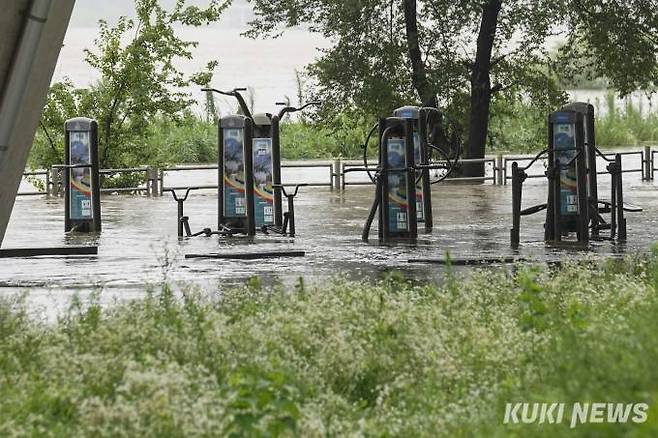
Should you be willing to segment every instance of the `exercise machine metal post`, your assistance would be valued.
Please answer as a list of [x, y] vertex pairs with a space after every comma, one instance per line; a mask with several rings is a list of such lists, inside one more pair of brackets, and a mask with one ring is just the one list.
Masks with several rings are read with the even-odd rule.
[[380, 121], [380, 136], [381, 142], [380, 153], [381, 173], [378, 180], [380, 197], [379, 230], [380, 241], [401, 240], [416, 241], [417, 234], [416, 172], [413, 166], [414, 158], [414, 132], [412, 119], [388, 118]]
[[[74, 118], [65, 122], [65, 163], [52, 168], [63, 170], [64, 175], [65, 207], [65, 232], [99, 233], [102, 228], [98, 147], [98, 138], [97, 121], [87, 118]], [[40, 248], [6, 248], [0, 249], [0, 258], [6, 258], [52, 256], [94, 256], [98, 254], [98, 246], [67, 246], [62, 247]]]
[[230, 230], [214, 231], [210, 228], [206, 228], [198, 232], [194, 233], [191, 231], [191, 227], [189, 221], [189, 217], [185, 215], [184, 208], [184, 204], [187, 200], [191, 192], [197, 190], [201, 190], [201, 187], [187, 187], [185, 191], [184, 195], [179, 196], [177, 192], [173, 189], [165, 189], [164, 192], [170, 192], [177, 203], [178, 211], [178, 218], [177, 227], [178, 237], [181, 238], [188, 237], [186, 238], [202, 236], [209, 237], [215, 235], [227, 236], [232, 234]]
[[102, 228], [98, 147], [98, 138], [97, 121], [86, 118], [75, 118], [65, 122], [65, 164], [53, 167], [64, 169], [65, 202], [65, 231], [87, 232], [91, 233], [100, 232]]
[[221, 118], [219, 122], [219, 148], [218, 179], [219, 183], [218, 198], [218, 230], [226, 230], [237, 231], [252, 237], [256, 234], [254, 183], [253, 162], [253, 121], [248, 112], [247, 115], [232, 115]]
[[[548, 135], [549, 147], [540, 153], [526, 166], [521, 168], [517, 161], [512, 164], [513, 225], [510, 234], [512, 247], [518, 247], [520, 242], [520, 227], [521, 217], [530, 215], [546, 210], [546, 217], [544, 239], [548, 244], [562, 242], [569, 236], [575, 234], [575, 243], [585, 245], [592, 239], [604, 239], [625, 241], [627, 237], [625, 211], [638, 212], [642, 209], [624, 206], [622, 176], [622, 162], [620, 154], [614, 154], [614, 158], [609, 158], [596, 147], [593, 106], [585, 103], [575, 103], [566, 106], [559, 111], [548, 115]], [[522, 210], [522, 192], [523, 184], [528, 177], [526, 171], [545, 155], [548, 160], [546, 175], [548, 182], [548, 203], [535, 206]], [[597, 161], [597, 156], [608, 163], [606, 169], [611, 178], [611, 200], [607, 201], [599, 200]], [[610, 234], [606, 237], [601, 236], [603, 230], [608, 230]], [[607, 222], [603, 215], [609, 213], [611, 218]]]
[[589, 242], [589, 215], [587, 181], [587, 167], [584, 132], [584, 119], [582, 114], [574, 111], [562, 111], [551, 114], [549, 118], [548, 178], [550, 182], [546, 216], [545, 237], [546, 242], [554, 242], [562, 240], [562, 236], [575, 232], [578, 242], [585, 243]]
[[[254, 128], [253, 151], [253, 163], [255, 206], [254, 205], [256, 227], [266, 233], [272, 232], [284, 235], [289, 234], [286, 225], [292, 222], [284, 219], [289, 215], [294, 213], [294, 205], [290, 201], [297, 195], [299, 188], [306, 185], [298, 185], [291, 196], [286, 195], [281, 175], [281, 154], [280, 123], [286, 114], [301, 111], [311, 106], [319, 105], [319, 102], [311, 102], [297, 108], [278, 101], [277, 106], [284, 106], [277, 114], [265, 113], [254, 114], [252, 118]], [[289, 200], [288, 204], [289, 208], [288, 212], [284, 212], [282, 200], [284, 196]]]
[[240, 92], [247, 90], [241, 87], [228, 92], [212, 89], [203, 89], [203, 91], [211, 91], [236, 98], [243, 113], [222, 117], [218, 124], [218, 213], [217, 232], [205, 227], [201, 232], [192, 233], [188, 217], [184, 215], [184, 204], [192, 190], [200, 190], [200, 187], [187, 187], [185, 195], [180, 196], [173, 190], [165, 190], [171, 193], [178, 206], [177, 230], [179, 238], [185, 237], [208, 236], [217, 235], [224, 236], [243, 235], [252, 236], [256, 235], [256, 227], [254, 209], [253, 148], [253, 119], [250, 111]]

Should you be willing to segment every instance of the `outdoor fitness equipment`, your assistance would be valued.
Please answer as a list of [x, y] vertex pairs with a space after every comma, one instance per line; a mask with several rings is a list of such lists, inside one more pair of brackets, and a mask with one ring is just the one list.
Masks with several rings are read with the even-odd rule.
[[[97, 121], [86, 118], [74, 118], [65, 122], [65, 164], [53, 166], [64, 171], [65, 209], [65, 232], [72, 232], [96, 233], [101, 231], [100, 179], [99, 174]], [[66, 247], [36, 248], [6, 248], [0, 249], [0, 258], [32, 257], [43, 256], [93, 256], [98, 254], [98, 246], [64, 246]]]
[[[396, 240], [413, 241], [417, 239], [419, 222], [424, 224], [426, 232], [431, 232], [433, 225], [431, 194], [431, 185], [440, 182], [450, 175], [458, 158], [451, 159], [445, 151], [432, 143], [431, 138], [436, 130], [442, 123], [442, 115], [436, 108], [407, 106], [394, 110], [394, 117], [382, 119], [369, 133], [364, 144], [364, 169], [350, 169], [346, 171], [366, 171], [376, 186], [376, 195], [362, 234], [362, 240], [368, 241], [371, 227], [378, 212], [378, 224], [379, 242], [384, 243]], [[372, 169], [368, 162], [368, 147], [371, 137], [378, 130], [378, 165], [376, 169]], [[436, 171], [435, 181], [431, 180], [431, 170]]]
[[[297, 185], [293, 193], [288, 194], [281, 181], [280, 120], [288, 113], [296, 112], [318, 103], [312, 102], [299, 108], [286, 106], [277, 114], [252, 114], [241, 93], [247, 89], [240, 88], [229, 91], [222, 91], [205, 87], [202, 91], [211, 92], [236, 98], [242, 114], [223, 117], [219, 120], [218, 149], [218, 231], [205, 229], [197, 233], [192, 233], [189, 224], [189, 218], [184, 216], [183, 205], [192, 190], [201, 189], [197, 187], [190, 187], [182, 198], [170, 190], [178, 204], [178, 237], [189, 237], [218, 235], [229, 236], [240, 234], [255, 236], [257, 229], [267, 234], [271, 232], [292, 237], [296, 234], [294, 216], [294, 200], [303, 184]], [[288, 211], [284, 212], [282, 206], [282, 196], [288, 199]]]
[[65, 164], [53, 167], [64, 169], [65, 205], [65, 231], [88, 232], [100, 232], [102, 227], [101, 216], [97, 121], [86, 118], [74, 118], [65, 122]]
[[[300, 188], [308, 185], [304, 184], [296, 185], [293, 193], [288, 194], [282, 182], [281, 173], [281, 156], [280, 123], [287, 114], [303, 111], [308, 107], [320, 105], [320, 102], [310, 102], [300, 107], [295, 107], [282, 102], [277, 102], [276, 106], [284, 106], [275, 114], [265, 113], [255, 114], [252, 118], [254, 126], [253, 155], [254, 188], [255, 196], [255, 220], [257, 228], [266, 233], [272, 232], [293, 237], [295, 233], [294, 212], [294, 199], [297, 195]], [[284, 213], [282, 202], [284, 196], [288, 201], [288, 211]], [[245, 114], [249, 114], [249, 110], [246, 106], [241, 109]]]
[[[520, 239], [520, 217], [534, 214], [546, 210], [545, 241], [549, 243], [562, 242], [563, 238], [575, 233], [576, 243], [587, 244], [590, 239], [600, 239], [602, 230], [609, 230], [610, 234], [605, 238], [612, 240], [625, 241], [627, 237], [625, 211], [638, 212], [642, 209], [625, 207], [623, 200], [622, 167], [621, 154], [615, 154], [612, 160], [596, 147], [594, 120], [594, 108], [591, 104], [581, 103], [573, 103], [548, 116], [549, 147], [541, 152], [525, 168], [520, 168], [518, 162], [512, 163], [513, 219], [513, 226], [511, 230], [511, 243], [513, 247], [518, 247]], [[523, 182], [528, 178], [526, 171], [545, 155], [549, 158], [546, 174], [549, 183], [548, 200], [546, 204], [542, 204], [521, 210]], [[598, 199], [597, 156], [608, 162], [606, 169], [611, 176], [611, 201], [603, 201]], [[604, 219], [603, 214], [610, 214], [609, 222]]]

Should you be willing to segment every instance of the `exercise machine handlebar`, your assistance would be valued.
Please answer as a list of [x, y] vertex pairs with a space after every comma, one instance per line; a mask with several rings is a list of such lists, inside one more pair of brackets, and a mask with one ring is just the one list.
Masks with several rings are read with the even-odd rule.
[[279, 106], [286, 106], [280, 110], [278, 114], [279, 119], [281, 119], [288, 113], [292, 113], [302, 111], [311, 106], [320, 106], [322, 103], [318, 101], [312, 101], [314, 102], [309, 102], [304, 105], [300, 107], [296, 107], [290, 106], [284, 102], [277, 102], [276, 105]]
[[213, 88], [202, 88], [201, 91], [208, 92], [213, 92], [218, 94], [232, 97], [236, 98], [241, 109], [245, 116], [251, 119], [253, 118], [252, 114], [243, 97], [241, 93], [247, 91], [247, 88], [236, 88], [230, 91], [224, 91]]
[[280, 189], [283, 195], [287, 198], [295, 198], [298, 194], [300, 188], [302, 187], [306, 187], [309, 185], [306, 183], [302, 184], [299, 184], [295, 185], [295, 189], [293, 193], [292, 194], [288, 194], [285, 189], [285, 185], [281, 184], [273, 184], [272, 187], [275, 188]]
[[293, 193], [287, 193], [283, 184], [273, 184], [272, 187], [281, 190], [281, 193], [288, 199], [288, 211], [284, 215], [283, 222], [280, 226], [276, 225], [272, 226], [264, 226], [263, 229], [264, 232], [272, 231], [278, 234], [287, 235], [291, 237], [295, 237], [296, 232], [295, 219], [294, 200], [298, 193], [300, 188], [308, 186], [308, 184], [297, 184]]
[[185, 202], [188, 198], [191, 191], [195, 190], [199, 190], [202, 188], [198, 187], [188, 187], [183, 197], [179, 197], [178, 195], [174, 189], [164, 189], [163, 192], [168, 192], [172, 193], [172, 195], [175, 201], [181, 201]]

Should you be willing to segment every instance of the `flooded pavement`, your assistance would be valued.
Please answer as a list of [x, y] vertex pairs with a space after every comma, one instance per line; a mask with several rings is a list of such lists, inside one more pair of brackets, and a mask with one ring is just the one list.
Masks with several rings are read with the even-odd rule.
[[[511, 186], [442, 184], [433, 187], [434, 232], [420, 235], [417, 245], [378, 246], [376, 228], [371, 231], [371, 244], [364, 244], [359, 238], [374, 195], [374, 186], [351, 186], [342, 193], [325, 188], [304, 187], [296, 201], [297, 237], [293, 239], [277, 236], [258, 236], [254, 239], [205, 237], [179, 241], [176, 236], [176, 204], [168, 194], [158, 199], [139, 196], [105, 196], [102, 201], [103, 231], [99, 236], [65, 235], [63, 222], [64, 200], [39, 197], [20, 197], [16, 202], [3, 248], [98, 244], [98, 257], [57, 257], [0, 259], [0, 295], [28, 289], [45, 303], [98, 289], [111, 292], [112, 297], [127, 298], [144, 294], [145, 285], [159, 282], [166, 276], [170, 281], [197, 284], [206, 287], [236, 283], [255, 275], [262, 276], [265, 282], [275, 281], [292, 282], [301, 276], [310, 281], [319, 281], [339, 273], [352, 278], [374, 278], [391, 269], [397, 269], [414, 278], [433, 279], [442, 277], [443, 267], [407, 262], [415, 258], [443, 258], [448, 251], [453, 258], [476, 258], [516, 256], [533, 261], [553, 260], [568, 255], [582, 257], [583, 251], [549, 248], [542, 242], [544, 217], [542, 213], [522, 219], [521, 246], [517, 251], [511, 249], [509, 241], [511, 222]], [[625, 202], [645, 208], [643, 213], [628, 213], [628, 242], [622, 245], [604, 241], [591, 243], [590, 252], [596, 256], [645, 251], [658, 239], [658, 187], [649, 182], [642, 182], [639, 174], [624, 174]], [[213, 190], [193, 193], [185, 205], [193, 230], [216, 226], [216, 194]], [[197, 259], [185, 260], [185, 254], [249, 251], [276, 251], [280, 250], [304, 250], [307, 255], [303, 258], [242, 261]], [[546, 202], [546, 185], [544, 179], [529, 179], [525, 185], [523, 207]], [[168, 177], [168, 184], [191, 185], [212, 183], [215, 172], [206, 171]], [[287, 170], [283, 177], [287, 181], [326, 179], [326, 170], [303, 169], [293, 171]], [[609, 199], [609, 177], [602, 175], [599, 193], [602, 199]], [[624, 164], [625, 168], [638, 168], [632, 156]], [[543, 167], [538, 163], [533, 173], [542, 173]]]

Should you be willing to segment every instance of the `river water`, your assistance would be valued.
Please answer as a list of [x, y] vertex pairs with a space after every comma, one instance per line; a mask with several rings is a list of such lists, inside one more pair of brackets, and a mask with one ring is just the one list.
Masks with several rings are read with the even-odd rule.
[[[199, 42], [198, 46], [192, 50], [193, 60], [179, 60], [177, 66], [186, 76], [202, 70], [210, 60], [218, 60], [219, 64], [212, 85], [218, 89], [249, 88], [248, 94], [253, 101], [255, 112], [271, 112], [276, 102], [290, 98], [291, 102], [298, 104], [298, 88], [296, 72], [303, 72], [305, 67], [321, 56], [321, 50], [330, 46], [330, 42], [320, 35], [301, 29], [288, 30], [278, 39], [251, 39], [240, 36], [248, 27], [246, 23], [252, 15], [246, 11], [231, 24], [222, 22], [216, 26], [200, 28], [178, 28], [177, 33], [185, 40]], [[99, 74], [85, 62], [85, 49], [96, 51], [94, 41], [98, 33], [97, 27], [71, 27], [68, 31], [52, 81], [61, 81], [68, 78], [78, 87], [86, 87], [99, 79]], [[634, 92], [626, 99], [615, 98], [615, 105], [620, 111], [624, 110], [627, 99], [634, 107], [642, 110], [644, 114], [658, 110], [658, 96], [648, 96], [641, 92]], [[598, 115], [603, 116], [607, 114], [606, 100], [607, 90], [569, 90], [571, 100], [590, 102], [596, 106]], [[217, 104], [220, 111], [224, 114], [236, 111], [235, 101], [231, 98], [218, 97]], [[204, 96], [197, 88], [186, 90], [199, 102], [203, 102]], [[202, 106], [196, 106], [195, 110], [200, 113]], [[241, 7], [246, 10], [246, 4]]]
[[[276, 103], [290, 97], [292, 103], [298, 103], [298, 90], [296, 72], [300, 72], [320, 54], [318, 50], [328, 45], [327, 41], [321, 36], [297, 29], [288, 31], [279, 39], [264, 39], [254, 40], [240, 36], [243, 29], [218, 27], [220, 28], [181, 28], [176, 30], [183, 40], [199, 42], [199, 46], [192, 50], [193, 60], [179, 60], [177, 66], [186, 76], [203, 70], [209, 61], [216, 60], [220, 62], [211, 86], [221, 89], [249, 88], [248, 94], [253, 101], [256, 112], [273, 112]], [[97, 36], [98, 29], [94, 27], [72, 27], [68, 31], [52, 81], [61, 81], [68, 78], [78, 87], [86, 87], [100, 79], [98, 72], [90, 68], [85, 59], [84, 49], [90, 49], [96, 52], [94, 40]], [[225, 114], [236, 110], [235, 100], [230, 98], [217, 97], [218, 109]], [[203, 102], [204, 94], [195, 88], [187, 90], [197, 101]], [[201, 107], [197, 106], [196, 111], [201, 111]]]
[[[179, 241], [176, 235], [176, 204], [169, 196], [150, 198], [139, 196], [105, 196], [102, 201], [103, 231], [99, 236], [65, 235], [63, 219], [64, 204], [62, 198], [18, 197], [3, 247], [39, 247], [98, 244], [99, 254], [93, 257], [57, 257], [0, 259], [0, 295], [30, 289], [30, 299], [48, 308], [66, 305], [72, 294], [103, 290], [106, 301], [143, 295], [147, 284], [156, 284], [165, 278], [176, 284], [196, 284], [210, 290], [241, 282], [255, 275], [261, 276], [265, 282], [280, 281], [291, 283], [301, 276], [310, 282], [322, 281], [338, 273], [356, 279], [374, 279], [393, 268], [417, 279], [440, 279], [445, 272], [441, 266], [408, 262], [416, 258], [443, 258], [448, 251], [453, 258], [473, 258], [515, 256], [538, 262], [569, 256], [582, 257], [583, 251], [549, 248], [543, 242], [543, 214], [522, 218], [521, 248], [517, 251], [510, 249], [509, 232], [511, 225], [511, 185], [497, 186], [488, 183], [481, 185], [441, 184], [433, 188], [434, 230], [431, 234], [421, 234], [417, 245], [380, 246], [374, 240], [367, 244], [359, 238], [374, 195], [374, 186], [349, 186], [343, 193], [325, 188], [305, 187], [296, 201], [297, 237], [293, 239], [260, 235], [254, 239], [205, 237]], [[654, 183], [642, 182], [638, 173], [625, 173], [625, 202], [645, 208], [643, 213], [627, 213], [629, 240], [622, 245], [604, 241], [591, 243], [589, 251], [594, 257], [646, 251], [658, 238], [658, 197]], [[248, 251], [290, 250], [306, 250], [307, 257], [261, 261], [185, 260], [184, 254]], [[194, 192], [185, 206], [194, 230], [216, 225], [216, 192]], [[167, 174], [166, 185], [192, 185], [212, 183], [217, 178], [214, 171]], [[284, 182], [328, 182], [327, 169], [284, 169]], [[525, 184], [524, 207], [546, 202], [545, 179], [529, 179]], [[600, 198], [609, 199], [609, 177], [601, 176]], [[624, 169], [639, 169], [639, 156], [627, 156], [624, 162]], [[541, 175], [545, 168], [539, 163], [530, 172]], [[364, 180], [364, 176], [352, 175], [350, 181]], [[378, 236], [374, 228], [370, 236]]]

